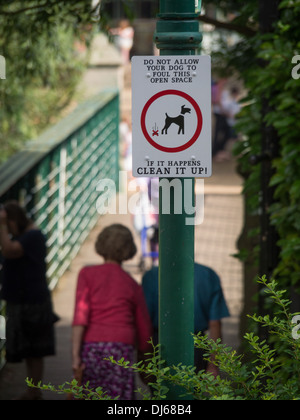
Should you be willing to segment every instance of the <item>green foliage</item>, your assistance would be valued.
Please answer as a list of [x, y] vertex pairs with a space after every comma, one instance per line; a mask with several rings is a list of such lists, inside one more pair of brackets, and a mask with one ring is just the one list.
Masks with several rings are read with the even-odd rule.
[[[237, 153], [240, 157], [240, 162], [245, 172], [250, 174], [245, 183], [245, 191], [249, 193], [248, 212], [259, 212], [259, 183], [260, 165], [251, 166], [248, 160], [249, 156], [260, 152], [261, 130], [262, 123], [275, 128], [279, 138], [280, 154], [272, 162], [275, 173], [270, 185], [275, 188], [274, 205], [269, 209], [272, 222], [278, 232], [280, 239], [278, 244], [281, 250], [279, 264], [274, 274], [280, 283], [287, 286], [300, 284], [300, 222], [299, 201], [300, 145], [299, 141], [300, 125], [299, 119], [300, 105], [300, 80], [292, 79], [292, 59], [299, 52], [300, 44], [300, 31], [298, 23], [300, 16], [299, 1], [281, 1], [280, 6], [280, 17], [274, 29], [274, 33], [265, 35], [259, 35], [251, 41], [256, 47], [251, 66], [246, 69], [242, 69], [242, 75], [249, 93], [247, 100], [250, 105], [246, 106], [241, 116], [239, 127], [244, 136], [243, 142], [238, 145]], [[261, 114], [262, 98], [267, 98], [269, 106], [268, 114], [263, 118]]]
[[[194, 336], [195, 346], [204, 350], [206, 359], [211, 361], [210, 356], [214, 355], [214, 363], [218, 368], [220, 373], [216, 378], [213, 374], [202, 371], [196, 373], [194, 367], [179, 364], [175, 366], [169, 366], [160, 358], [159, 346], [154, 347], [154, 352], [146, 355], [146, 360], [132, 365], [123, 359], [116, 361], [110, 356], [108, 360], [126, 369], [130, 369], [141, 374], [147, 381], [151, 391], [137, 390], [142, 396], [144, 400], [166, 400], [170, 384], [180, 386], [182, 390], [182, 397], [192, 397], [198, 400], [298, 400], [300, 395], [300, 335], [297, 340], [293, 334], [294, 325], [293, 320], [295, 314], [291, 314], [289, 309], [290, 303], [285, 297], [285, 291], [280, 291], [275, 281], [268, 282], [264, 276], [260, 281], [267, 295], [276, 304], [276, 312], [273, 318], [269, 316], [251, 316], [254, 322], [269, 330], [271, 337], [277, 337], [275, 346], [259, 340], [252, 332], [248, 332], [244, 337], [254, 356], [252, 362], [244, 362], [244, 356], [219, 341], [215, 342], [202, 335]], [[88, 384], [79, 387], [76, 381], [72, 381], [56, 388], [51, 385], [39, 385], [39, 389], [62, 393], [74, 394], [74, 398], [94, 400], [110, 399], [101, 387], [95, 391], [89, 390]], [[28, 386], [33, 386], [31, 381], [27, 380]]]
[[[232, 46], [222, 47], [216, 56], [219, 73], [226, 76], [234, 71], [240, 75], [248, 93], [244, 101], [244, 106], [239, 118], [237, 129], [242, 135], [242, 140], [236, 144], [235, 153], [238, 158], [239, 170], [245, 176], [244, 191], [248, 215], [261, 215], [261, 164], [254, 165], [250, 163], [250, 156], [261, 154], [262, 128], [264, 124], [267, 131], [275, 130], [279, 143], [279, 154], [272, 157], [272, 165], [274, 173], [270, 186], [274, 188], [274, 204], [268, 209], [271, 220], [279, 236], [280, 259], [273, 274], [284, 287], [296, 286], [300, 290], [300, 212], [299, 208], [300, 186], [299, 178], [300, 170], [300, 145], [299, 141], [300, 125], [299, 115], [300, 111], [300, 78], [293, 78], [293, 70], [297, 62], [291, 62], [300, 52], [300, 28], [298, 23], [300, 18], [300, 6], [298, 0], [279, 0], [279, 13], [272, 32], [263, 35], [259, 30], [258, 8], [263, 2], [252, 1], [247, 2], [211, 1], [225, 12], [234, 12], [236, 16], [232, 23], [245, 25], [255, 30], [253, 36], [248, 36], [241, 31], [238, 42]], [[256, 253], [252, 258], [257, 259], [259, 249], [248, 251]], [[263, 109], [266, 102], [269, 106], [264, 116]]]
[[[204, 400], [290, 400], [299, 399], [300, 391], [300, 336], [297, 341], [292, 335], [294, 314], [289, 313], [290, 301], [285, 298], [286, 291], [278, 291], [276, 281], [268, 282], [264, 276], [259, 282], [263, 285], [265, 292], [274, 302], [277, 309], [274, 317], [266, 316], [251, 316], [254, 322], [268, 329], [271, 337], [276, 337], [276, 345], [271, 345], [263, 341], [259, 341], [259, 338], [252, 333], [247, 333], [244, 338], [254, 356], [252, 362], [243, 363], [244, 357], [225, 345], [219, 340], [215, 342], [202, 335], [194, 336], [195, 346], [205, 350], [205, 359], [210, 360], [210, 355], [214, 355], [214, 364], [218, 367], [220, 375], [216, 377], [209, 373], [202, 371], [196, 374], [194, 368], [180, 365], [168, 367], [159, 359], [159, 364], [163, 369], [157, 369], [158, 363], [155, 356], [155, 364], [151, 357], [147, 363], [133, 366], [136, 370], [159, 378], [159, 385], [163, 384], [163, 398], [165, 398], [166, 387], [171, 384], [180, 386], [183, 390], [182, 396], [191, 396], [195, 399]], [[157, 394], [151, 398], [157, 400]], [[153, 388], [153, 382], [149, 385]], [[120, 365], [126, 366], [119, 362]]]
[[67, 398], [77, 400], [116, 400], [119, 398], [112, 398], [100, 387], [94, 390], [90, 389], [88, 383], [82, 386], [75, 380], [63, 384], [56, 387], [50, 384], [47, 385], [39, 383], [35, 386], [32, 379], [27, 378], [26, 381], [27, 385], [32, 388], [37, 388], [43, 391], [48, 391], [56, 393], [59, 395], [63, 395], [65, 394]]

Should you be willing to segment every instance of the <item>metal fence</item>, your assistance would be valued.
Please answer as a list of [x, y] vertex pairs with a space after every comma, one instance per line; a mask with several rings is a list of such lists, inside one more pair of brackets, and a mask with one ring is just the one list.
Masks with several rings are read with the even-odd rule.
[[[96, 209], [97, 193], [96, 186], [100, 179], [107, 178], [114, 180], [117, 185], [119, 170], [119, 98], [117, 91], [105, 91], [81, 105], [70, 115], [44, 133], [37, 139], [27, 144], [22, 151], [17, 154], [0, 167], [0, 203], [12, 199], [17, 199], [27, 210], [29, 215], [42, 230], [48, 241], [48, 254], [47, 259], [49, 288], [53, 291], [59, 279], [69, 266], [72, 260], [79, 250], [81, 245], [97, 221], [99, 216]], [[3, 362], [3, 349], [0, 348], [0, 369]], [[5, 310], [4, 303], [0, 301], [0, 316]]]

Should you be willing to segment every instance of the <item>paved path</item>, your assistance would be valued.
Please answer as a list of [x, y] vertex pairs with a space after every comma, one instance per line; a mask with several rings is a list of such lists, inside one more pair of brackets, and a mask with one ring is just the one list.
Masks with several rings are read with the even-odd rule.
[[[212, 178], [205, 180], [205, 206], [204, 223], [195, 227], [195, 245], [196, 261], [211, 266], [220, 275], [225, 296], [232, 316], [223, 322], [223, 342], [235, 348], [239, 346], [239, 316], [243, 302], [242, 267], [240, 263], [233, 255], [237, 252], [236, 243], [242, 228], [243, 216], [243, 207], [241, 193], [241, 180], [235, 172], [235, 163], [233, 159], [229, 161], [214, 164]], [[104, 226], [116, 222], [124, 223], [134, 232], [131, 215], [107, 215], [100, 218], [96, 227], [85, 242], [70, 268], [61, 279], [58, 286], [53, 295], [55, 309], [62, 319], [56, 326], [57, 342], [57, 356], [46, 359], [44, 382], [58, 385], [70, 380], [72, 375], [71, 368], [71, 323], [74, 305], [75, 290], [78, 272], [84, 265], [102, 262], [95, 253], [94, 248], [95, 237]], [[25, 368], [23, 363], [16, 365], [7, 365], [0, 375], [0, 400], [8, 400], [20, 394], [24, 388]], [[122, 110], [126, 115], [130, 111], [129, 106], [130, 91], [128, 87], [128, 73], [122, 91]], [[125, 266], [139, 282], [142, 275], [139, 269], [140, 253], [136, 258]], [[56, 400], [65, 398], [48, 392], [43, 394], [45, 400]], [[94, 83], [95, 73], [90, 77], [85, 78], [85, 83]], [[98, 68], [98, 77], [106, 70]], [[135, 234], [136, 243], [140, 245], [139, 237]], [[119, 81], [119, 70], [116, 75]]]

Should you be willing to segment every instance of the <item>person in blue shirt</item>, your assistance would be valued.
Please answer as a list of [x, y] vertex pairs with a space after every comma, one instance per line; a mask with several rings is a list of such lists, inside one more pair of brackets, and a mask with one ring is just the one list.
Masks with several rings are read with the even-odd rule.
[[[222, 318], [230, 316], [226, 302], [223, 293], [219, 276], [210, 268], [201, 264], [195, 263], [194, 278], [194, 285], [195, 289], [194, 296], [194, 333], [197, 334], [200, 332], [205, 333], [208, 331], [211, 339], [216, 340], [221, 338]], [[158, 343], [159, 311], [158, 294], [159, 296], [158, 267], [154, 266], [150, 270], [145, 273], [142, 280], [142, 285], [148, 309], [152, 322], [154, 332], [153, 337], [154, 346]], [[206, 363], [203, 359], [203, 352], [199, 349], [195, 349], [195, 360], [196, 372], [203, 369], [217, 376], [217, 370], [213, 363]]]

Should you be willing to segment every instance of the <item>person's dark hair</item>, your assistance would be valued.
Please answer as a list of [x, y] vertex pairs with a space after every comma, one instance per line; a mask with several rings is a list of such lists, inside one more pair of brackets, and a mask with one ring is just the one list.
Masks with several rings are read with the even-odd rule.
[[239, 88], [236, 86], [232, 86], [230, 90], [231, 94], [236, 95], [240, 94], [239, 93]]
[[18, 230], [20, 234], [24, 232], [31, 223], [31, 221], [28, 217], [25, 210], [21, 207], [17, 201], [9, 201], [4, 204], [4, 208], [6, 212], [8, 220], [16, 222], [18, 229]]
[[99, 255], [103, 256], [105, 260], [111, 260], [120, 263], [127, 260], [131, 259], [135, 255], [137, 250], [133, 238], [132, 234], [128, 228], [120, 224], [113, 224], [103, 229], [103, 231], [99, 235], [96, 242], [95, 247], [96, 251]]

